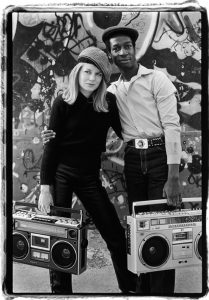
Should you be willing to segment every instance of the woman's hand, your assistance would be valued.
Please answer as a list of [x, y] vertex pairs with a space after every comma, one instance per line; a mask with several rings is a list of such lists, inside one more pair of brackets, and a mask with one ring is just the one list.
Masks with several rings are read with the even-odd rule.
[[41, 191], [39, 196], [38, 205], [38, 209], [44, 213], [46, 214], [50, 212], [50, 206], [54, 205], [53, 204], [53, 200], [52, 195], [50, 191], [50, 186], [46, 185], [42, 185], [41, 187]]
[[55, 138], [56, 134], [53, 130], [50, 130], [46, 129], [48, 130], [44, 130], [41, 132], [41, 136], [43, 144], [44, 145], [52, 139]]

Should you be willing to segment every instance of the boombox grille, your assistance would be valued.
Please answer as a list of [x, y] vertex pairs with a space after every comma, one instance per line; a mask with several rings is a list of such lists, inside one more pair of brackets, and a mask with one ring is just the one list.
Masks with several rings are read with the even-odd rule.
[[139, 248], [139, 258], [143, 264], [149, 267], [150, 268], [156, 268], [161, 266], [165, 264], [167, 261], [170, 255], [170, 245], [168, 240], [162, 235], [157, 235], [151, 234], [142, 240], [142, 242]]
[[29, 249], [29, 245], [28, 241], [24, 235], [20, 233], [13, 233], [13, 254], [14, 258], [18, 259], [22, 259], [26, 257], [28, 255]]
[[57, 267], [67, 269], [72, 268], [75, 264], [77, 260], [77, 256], [76, 252], [74, 248], [69, 242], [61, 240], [62, 241], [57, 241], [52, 247], [51, 252], [51, 256], [54, 263]]

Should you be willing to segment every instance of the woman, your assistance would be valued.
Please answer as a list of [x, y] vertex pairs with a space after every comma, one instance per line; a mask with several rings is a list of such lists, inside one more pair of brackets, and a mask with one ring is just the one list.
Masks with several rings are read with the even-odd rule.
[[[111, 71], [111, 66], [105, 53], [97, 47], [89, 47], [82, 51], [78, 58], [78, 63], [73, 69], [70, 74], [68, 89], [54, 101], [52, 108], [50, 120], [49, 129], [56, 133], [56, 137], [48, 142], [45, 147], [42, 161], [41, 172], [41, 191], [39, 199], [39, 209], [45, 212], [49, 212], [49, 208], [53, 201], [50, 186], [54, 186], [54, 205], [64, 207], [71, 207], [72, 197], [73, 192], [78, 196], [85, 208], [91, 216], [98, 230], [105, 241], [110, 252], [119, 287], [123, 293], [127, 293], [131, 291], [135, 291], [135, 282], [136, 276], [127, 270], [127, 264], [125, 232], [119, 221], [116, 211], [100, 181], [99, 174], [101, 163], [101, 153], [105, 150], [106, 138], [108, 130], [110, 126], [120, 135], [120, 123], [114, 96], [110, 93], [106, 93], [106, 85], [110, 78]], [[71, 274], [51, 270], [50, 275], [51, 285], [53, 293], [69, 294], [72, 293]]]

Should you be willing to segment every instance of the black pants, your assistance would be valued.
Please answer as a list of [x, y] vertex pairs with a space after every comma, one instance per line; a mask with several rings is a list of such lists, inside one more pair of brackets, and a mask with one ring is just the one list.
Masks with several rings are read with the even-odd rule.
[[[158, 146], [148, 149], [136, 149], [127, 145], [125, 152], [125, 166], [124, 170], [126, 179], [130, 214], [132, 211], [132, 203], [136, 201], [140, 201], [159, 199], [163, 199], [163, 189], [164, 185], [167, 180], [168, 173], [167, 158], [164, 144], [163, 146]], [[169, 295], [174, 293], [175, 281], [175, 269], [162, 271], [140, 274], [137, 284], [137, 292], [147, 295]], [[166, 205], [163, 204], [158, 206], [154, 205], [149, 207], [141, 207], [142, 212], [143, 211], [162, 210], [170, 208]]]
[[[113, 204], [111, 203], [105, 190], [99, 178], [99, 170], [93, 171], [88, 171], [80, 170], [61, 164], [60, 164], [57, 169], [55, 181], [55, 205], [58, 206], [71, 208], [72, 195], [73, 191], [81, 201], [84, 207], [91, 216], [98, 230], [105, 241], [110, 252], [119, 287], [122, 292], [126, 293], [131, 290], [135, 292], [136, 286], [136, 275], [127, 270], [127, 263], [126, 244], [125, 231], [120, 222], [116, 211]], [[50, 270], [50, 277], [52, 292], [62, 294], [71, 294], [72, 292], [71, 274], [67, 273], [54, 271]]]

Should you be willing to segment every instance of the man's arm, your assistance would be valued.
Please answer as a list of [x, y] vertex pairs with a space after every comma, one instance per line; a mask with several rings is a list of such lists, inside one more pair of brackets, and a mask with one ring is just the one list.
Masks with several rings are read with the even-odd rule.
[[163, 197], [167, 198], [167, 204], [171, 206], [181, 207], [181, 189], [179, 177], [179, 164], [169, 164], [168, 167], [168, 178], [164, 186], [163, 193]]
[[168, 178], [165, 184], [163, 192], [163, 196], [167, 198], [168, 205], [179, 206], [181, 201], [181, 196], [179, 176], [179, 168], [181, 157], [182, 152], [181, 141], [181, 133], [180, 120], [179, 116], [177, 112], [177, 100], [175, 94], [176, 89], [172, 83], [167, 77], [166, 75], [159, 72], [155, 78], [155, 89], [156, 93], [155, 97], [157, 102], [157, 105], [161, 122], [165, 136], [165, 142], [167, 158], [168, 170]]
[[119, 113], [118, 108], [116, 103], [116, 99], [115, 95], [109, 92], [107, 94], [107, 99], [109, 111], [110, 119], [110, 124], [113, 129], [119, 138], [123, 139], [122, 136], [121, 132], [122, 130]]

